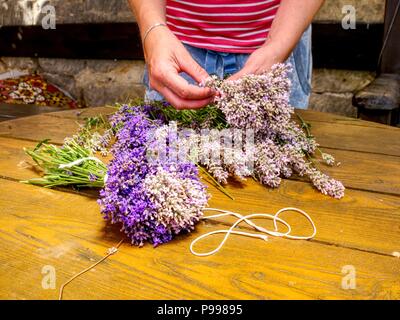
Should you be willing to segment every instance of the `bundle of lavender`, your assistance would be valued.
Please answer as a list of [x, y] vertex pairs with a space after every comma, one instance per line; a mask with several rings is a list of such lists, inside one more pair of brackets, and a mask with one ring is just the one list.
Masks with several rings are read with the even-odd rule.
[[[270, 72], [260, 75], [248, 75], [236, 81], [224, 81], [212, 76], [203, 84], [215, 89], [220, 93], [216, 100], [216, 105], [224, 114], [228, 125], [232, 128], [251, 130], [254, 132], [254, 150], [250, 153], [254, 155], [254, 175], [262, 184], [272, 187], [278, 187], [282, 177], [288, 178], [295, 172], [302, 176], [308, 176], [315, 187], [322, 193], [339, 199], [344, 196], [344, 187], [342, 183], [331, 178], [319, 171], [311, 160], [311, 156], [318, 150], [328, 165], [334, 165], [333, 157], [320, 151], [314, 137], [306, 133], [291, 119], [294, 109], [289, 104], [290, 81], [288, 77], [290, 66], [283, 64], [275, 64]], [[230, 164], [224, 165], [219, 162], [206, 165], [213, 168], [217, 166], [218, 170], [212, 170], [215, 178], [221, 182], [225, 182], [228, 175], [232, 172]], [[244, 150], [244, 155], [249, 154], [248, 150]]]
[[[112, 128], [116, 128], [116, 142], [112, 148], [113, 158], [108, 166], [108, 170], [104, 186], [100, 193], [99, 203], [103, 214], [106, 219], [121, 225], [122, 229], [135, 245], [141, 246], [146, 242], [150, 242], [155, 246], [170, 241], [175, 235], [192, 231], [202, 215], [203, 211], [207, 204], [208, 197], [205, 187], [200, 181], [197, 168], [193, 163], [177, 158], [158, 158], [150, 156], [156, 128], [162, 125], [162, 121], [149, 119], [149, 113], [153, 108], [149, 106], [138, 106], [134, 107], [124, 106], [115, 114], [112, 120]], [[177, 142], [171, 136], [163, 151], [169, 154], [171, 146]]]
[[[312, 160], [313, 153], [320, 152], [327, 165], [333, 165], [334, 158], [320, 151], [315, 140], [304, 123], [305, 132], [291, 118], [294, 111], [289, 104], [290, 83], [287, 76], [289, 70], [286, 65], [278, 64], [268, 73], [261, 75], [250, 75], [236, 81], [222, 81], [212, 77], [204, 84], [218, 90], [219, 95], [215, 103], [200, 110], [190, 110], [178, 111], [166, 103], [121, 105], [110, 121], [100, 118], [89, 119], [77, 134], [65, 140], [64, 145], [60, 147], [44, 142], [33, 150], [26, 150], [27, 154], [44, 170], [43, 178], [29, 180], [24, 182], [48, 187], [63, 186], [94, 187], [101, 188], [99, 203], [104, 217], [114, 223], [118, 223], [133, 243], [140, 246], [147, 242], [156, 245], [167, 242], [183, 232], [190, 232], [201, 218], [207, 205], [208, 195], [199, 175], [199, 169], [206, 173], [225, 191], [221, 185], [227, 183], [229, 177], [244, 179], [251, 176], [269, 187], [279, 187], [282, 177], [289, 177], [294, 173], [308, 177], [316, 188], [322, 193], [340, 199], [344, 194], [344, 188], [342, 184], [319, 171]], [[112, 159], [108, 165], [104, 164], [96, 154], [106, 155], [111, 149]]]
[[83, 187], [92, 188], [101, 188], [104, 184], [104, 180], [107, 170], [107, 166], [100, 158], [95, 156], [96, 152], [100, 152], [102, 156], [107, 155], [109, 146], [114, 134], [107, 119], [101, 116], [86, 119], [85, 123], [81, 125], [77, 133], [71, 137], [65, 138], [62, 147], [49, 143], [49, 139], [43, 140], [32, 150], [28, 149], [24, 149], [25, 153], [30, 156], [35, 163], [43, 172], [42, 178], [35, 178], [22, 182], [49, 188], [70, 186], [79, 188]]
[[51, 144], [46, 141], [41, 142], [32, 150], [25, 149], [26, 154], [30, 156], [43, 171], [43, 177], [39, 178], [35, 178], [22, 182], [49, 188], [64, 186], [101, 188], [104, 184], [104, 177], [107, 171], [107, 167], [99, 158], [95, 157], [90, 149], [79, 144], [79, 141], [75, 138], [67, 138], [62, 147]]

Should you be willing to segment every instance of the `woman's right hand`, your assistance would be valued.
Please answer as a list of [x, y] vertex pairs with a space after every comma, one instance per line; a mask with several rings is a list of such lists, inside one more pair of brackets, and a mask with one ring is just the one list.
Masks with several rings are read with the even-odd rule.
[[180, 72], [185, 72], [200, 84], [203, 81], [209, 76], [205, 70], [197, 64], [183, 45], [167, 27], [161, 26], [151, 31], [145, 39], [144, 48], [146, 62], [148, 66], [150, 85], [151, 88], [156, 90], [161, 94], [177, 109], [191, 109], [200, 108], [212, 102], [215, 93], [212, 89], [189, 84], [184, 78], [179, 75]]

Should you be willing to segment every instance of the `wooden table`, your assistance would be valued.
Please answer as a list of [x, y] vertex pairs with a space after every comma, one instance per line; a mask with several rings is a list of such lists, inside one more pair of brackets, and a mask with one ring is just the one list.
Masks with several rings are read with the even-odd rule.
[[62, 107], [56, 107], [58, 108], [47, 106], [38, 106], [30, 104], [14, 104], [4, 103], [0, 102], [0, 122], [2, 121], [13, 120], [17, 118], [36, 115], [51, 112], [67, 110], [70, 108]]
[[[300, 113], [312, 126], [312, 131], [324, 150], [334, 155], [341, 163], [340, 167], [326, 168], [327, 172], [344, 183], [347, 188], [345, 197], [341, 200], [332, 199], [317, 192], [308, 182], [297, 179], [283, 181], [279, 189], [272, 190], [261, 186], [250, 180], [242, 185], [229, 185], [228, 190], [237, 198], [234, 202], [211, 186], [211, 206], [247, 213], [254, 212], [275, 212], [282, 207], [295, 206], [303, 209], [311, 215], [318, 228], [317, 236], [312, 241], [296, 241], [271, 237], [268, 241], [232, 236], [218, 254], [203, 258], [192, 256], [188, 246], [194, 238], [206, 232], [227, 227], [225, 223], [200, 223], [193, 234], [187, 235], [155, 249], [149, 245], [140, 249], [124, 242], [117, 253], [67, 286], [64, 295], [65, 299], [334, 299], [400, 299], [400, 259], [396, 256], [400, 250], [400, 129], [339, 116], [308, 111]], [[109, 108], [87, 109], [78, 115], [75, 110], [51, 113], [2, 122], [0, 128], [0, 299], [57, 299], [60, 284], [102, 257], [108, 248], [116, 245], [122, 236], [117, 227], [108, 225], [101, 217], [95, 194], [53, 190], [22, 184], [17, 181], [38, 175], [26, 163], [22, 147], [33, 147], [40, 139], [51, 138], [54, 143], [61, 144], [64, 137], [73, 134], [84, 117], [95, 114], [111, 112]], [[294, 225], [296, 234], [310, 233], [310, 226], [297, 216], [287, 216], [288, 221]], [[56, 273], [56, 289], [42, 289], [42, 281], [47, 269], [52, 267]], [[217, 236], [204, 241], [199, 249], [205, 250], [218, 243], [221, 238]], [[346, 288], [346, 282], [355, 270], [356, 288]]]

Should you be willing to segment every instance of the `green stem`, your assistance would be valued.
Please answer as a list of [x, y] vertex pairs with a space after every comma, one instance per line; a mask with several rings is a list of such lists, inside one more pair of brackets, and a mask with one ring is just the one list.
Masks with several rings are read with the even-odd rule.
[[199, 165], [197, 163], [197, 167], [213, 181], [216, 185], [217, 189], [218, 189], [232, 200], [236, 200], [235, 199], [232, 195], [231, 196], [228, 192], [217, 180], [212, 177], [212, 176], [209, 172]]
[[306, 122], [305, 121], [299, 114], [295, 113], [297, 117], [301, 122], [301, 127], [305, 129], [306, 130], [307, 138], [313, 137], [312, 136], [312, 135], [309, 128], [310, 128], [310, 124]]

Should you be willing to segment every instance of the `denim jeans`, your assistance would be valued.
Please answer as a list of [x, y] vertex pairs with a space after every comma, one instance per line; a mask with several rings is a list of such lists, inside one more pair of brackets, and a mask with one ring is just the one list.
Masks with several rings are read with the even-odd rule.
[[[311, 26], [309, 26], [302, 36], [299, 42], [286, 62], [291, 64], [293, 70], [290, 76], [292, 84], [290, 99], [290, 104], [297, 108], [306, 109], [308, 105], [311, 88], [312, 62], [311, 47]], [[208, 74], [214, 74], [221, 78], [228, 74], [232, 74], [242, 69], [250, 54], [243, 54], [219, 52], [211, 50], [193, 47], [185, 44], [185, 46], [196, 62], [206, 70]], [[150, 89], [148, 72], [146, 67], [143, 81], [146, 88], [145, 101], [159, 101], [164, 99], [157, 91]], [[185, 78], [188, 82], [193, 84], [197, 83], [186, 73], [181, 73], [181, 76]]]

